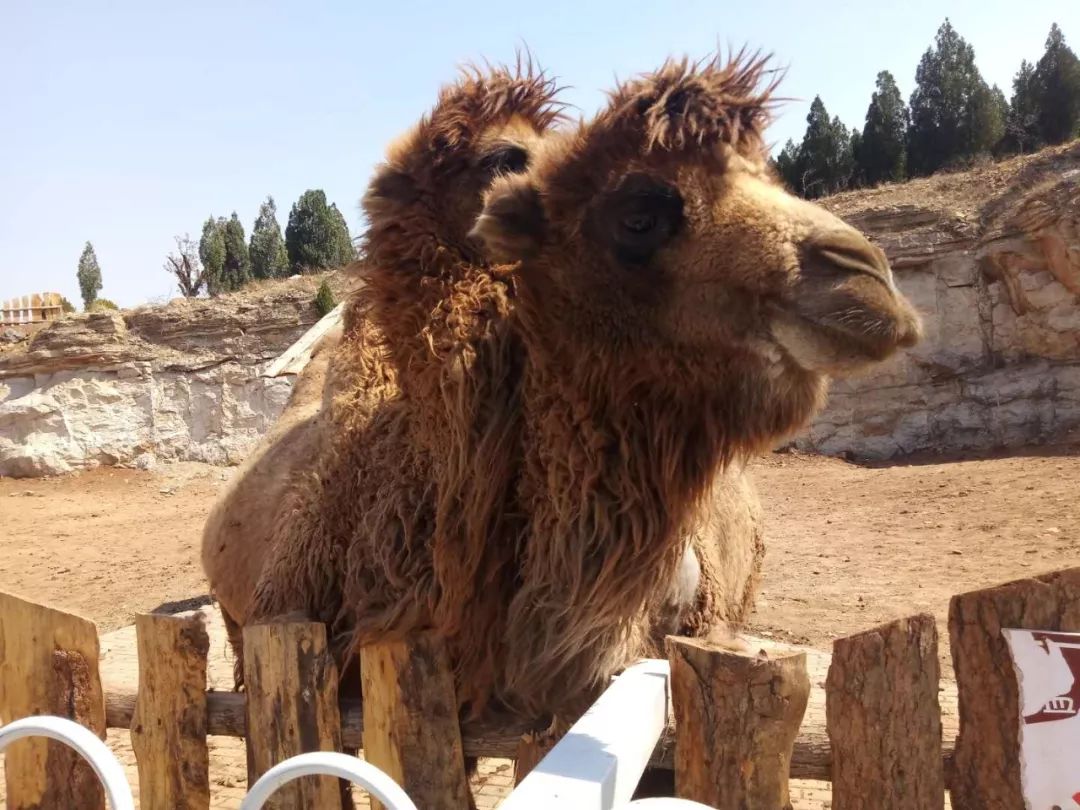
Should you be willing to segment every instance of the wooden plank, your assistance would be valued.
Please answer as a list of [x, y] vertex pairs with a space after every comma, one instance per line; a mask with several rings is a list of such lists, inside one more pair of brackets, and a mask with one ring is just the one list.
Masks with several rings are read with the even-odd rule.
[[1001, 630], [1005, 628], [1080, 632], [1080, 567], [956, 596], [950, 601], [949, 624], [953, 661], [959, 694], [960, 733], [956, 742], [951, 788], [952, 805], [955, 810], [1009, 810], [1024, 807], [1020, 779], [1019, 744], [1019, 690], [1008, 647]]
[[769, 658], [761, 653], [749, 655], [695, 639], [669, 638], [666, 643], [671, 667], [671, 687], [676, 726], [675, 771], [677, 796], [721, 810], [741, 810], [745, 808], [788, 808], [790, 763], [794, 744], [808, 702], [810, 686], [803, 652]]
[[[248, 784], [252, 784], [272, 766], [300, 753], [342, 750], [337, 689], [338, 676], [332, 657], [327, 648], [325, 628], [321, 623], [297, 623], [258, 624], [244, 629], [244, 668], [246, 697]], [[265, 806], [274, 810], [313, 807], [328, 810], [339, 810], [342, 806], [338, 780], [327, 776], [294, 779], [277, 791]]]
[[341, 303], [324, 316], [284, 352], [271, 362], [259, 376], [270, 378], [288, 374], [299, 374], [307, 364], [310, 359], [314, 347], [321, 338], [341, 322], [345, 304]]
[[[399, 784], [419, 807], [429, 810], [462, 810], [470, 805], [456, 695], [448, 658], [442, 643], [431, 634], [419, 634], [407, 640], [382, 642], [364, 647], [360, 652], [364, 721], [363, 746], [365, 759], [380, 768]], [[377, 810], [382, 806], [373, 799], [372, 806]]]
[[667, 721], [669, 667], [666, 661], [648, 660], [630, 667], [611, 685], [500, 806], [500, 810], [612, 810], [629, 802]]
[[131, 727], [132, 746], [138, 765], [141, 810], [208, 810], [210, 801], [206, 697], [209, 639], [201, 613], [186, 617], [143, 615], [136, 616], [140, 677], [137, 701]]
[[937, 635], [934, 617], [925, 614], [903, 619], [836, 641], [826, 684], [827, 728], [832, 754], [832, 808], [842, 810], [942, 810], [945, 791], [941, 752], [941, 712], [938, 700], [939, 674]]
[[[82, 724], [104, 739], [106, 727], [103, 695], [98, 670], [99, 646], [96, 626], [88, 620], [0, 592], [0, 725], [32, 715], [58, 715]], [[67, 810], [105, 810], [104, 790], [89, 764], [63, 743], [35, 737], [14, 743], [5, 753], [6, 801], [8, 810], [37, 810], [41, 808], [63, 808]]]

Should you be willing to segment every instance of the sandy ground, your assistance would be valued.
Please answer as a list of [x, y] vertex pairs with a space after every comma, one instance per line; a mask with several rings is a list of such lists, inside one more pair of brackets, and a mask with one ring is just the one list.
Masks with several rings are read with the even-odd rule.
[[[768, 552], [765, 577], [750, 630], [827, 649], [832, 639], [898, 616], [926, 610], [944, 620], [951, 594], [993, 583], [1080, 564], [1080, 509], [1076, 508], [1075, 482], [1080, 479], [1080, 445], [981, 459], [909, 461], [891, 466], [869, 467], [817, 456], [775, 454], [756, 462], [753, 473], [767, 516]], [[130, 623], [136, 613], [206, 594], [197, 551], [202, 524], [213, 497], [233, 471], [197, 464], [162, 465], [156, 472], [104, 468], [65, 478], [26, 480], [0, 478], [0, 589], [43, 600], [93, 618], [104, 632]]]
[[[872, 468], [830, 458], [777, 453], [755, 463], [753, 472], [767, 515], [768, 550], [766, 573], [749, 632], [829, 650], [832, 639], [913, 612], [929, 611], [939, 619], [945, 677], [950, 677], [945, 625], [949, 598], [956, 593], [1011, 579], [1080, 564], [1080, 511], [1075, 506], [1074, 481], [1080, 478], [1080, 445], [975, 459], [925, 459]], [[187, 463], [163, 466], [153, 472], [103, 468], [71, 477], [41, 480], [0, 479], [0, 588], [94, 618], [103, 632], [130, 624], [135, 614], [168, 605], [176, 610], [205, 603], [206, 589], [199, 563], [199, 536], [210, 502], [233, 471]], [[218, 740], [212, 765], [216, 808], [235, 808], [244, 787], [243, 751], [240, 741]], [[509, 787], [509, 763], [492, 760], [483, 776], [481, 807], [493, 808]], [[819, 810], [830, 806], [827, 784], [793, 784], [793, 804], [800, 810]], [[113, 731], [109, 743], [120, 753], [129, 750], [123, 732]]]

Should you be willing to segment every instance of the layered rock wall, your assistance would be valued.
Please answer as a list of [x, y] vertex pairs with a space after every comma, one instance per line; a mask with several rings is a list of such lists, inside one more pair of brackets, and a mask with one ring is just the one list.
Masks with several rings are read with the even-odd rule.
[[220, 464], [237, 464], [282, 411], [292, 386], [293, 376], [266, 378], [259, 374], [268, 361], [278, 356], [317, 320], [311, 283], [305, 280], [291, 286], [210, 301], [177, 301], [167, 306], [124, 313], [102, 313], [68, 317], [34, 336], [25, 351], [0, 354], [0, 475], [33, 476], [61, 473], [101, 464], [129, 464], [148, 467], [160, 460], [194, 460]]
[[927, 335], [922, 344], [861, 378], [833, 383], [828, 407], [795, 444], [803, 449], [882, 459], [920, 451], [954, 451], [1011, 447], [1064, 439], [1080, 427], [1080, 145], [980, 171], [837, 197], [826, 204], [881, 245], [890, 258], [898, 284], [923, 315]]

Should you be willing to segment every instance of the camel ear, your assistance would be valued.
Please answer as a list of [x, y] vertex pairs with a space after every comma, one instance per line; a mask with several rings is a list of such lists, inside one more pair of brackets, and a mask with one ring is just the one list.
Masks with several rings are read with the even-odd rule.
[[384, 213], [397, 207], [413, 203], [419, 195], [414, 179], [410, 174], [396, 169], [384, 163], [377, 170], [362, 201], [364, 209], [368, 215]]
[[545, 228], [545, 218], [538, 191], [531, 185], [526, 175], [505, 175], [496, 179], [484, 196], [484, 206], [469, 236], [482, 242], [490, 259], [497, 262], [513, 262], [528, 258], [537, 253], [542, 246]]

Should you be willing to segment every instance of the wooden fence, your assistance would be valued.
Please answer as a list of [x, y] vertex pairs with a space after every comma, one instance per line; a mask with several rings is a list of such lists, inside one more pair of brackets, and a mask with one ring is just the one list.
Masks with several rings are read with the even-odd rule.
[[[142, 615], [137, 620], [139, 687], [134, 693], [104, 691], [98, 674], [98, 638], [91, 622], [0, 593], [0, 722], [40, 713], [72, 718], [104, 737], [106, 727], [129, 728], [138, 765], [142, 810], [209, 808], [208, 734], [245, 737], [250, 784], [274, 764], [305, 751], [356, 750], [400, 784], [421, 809], [458, 810], [467, 806], [466, 757], [516, 757], [518, 786], [504, 806], [515, 809], [611, 810], [628, 799], [646, 765], [674, 771], [676, 795], [719, 809], [787, 807], [790, 778], [831, 780], [834, 809], [932, 810], [943, 807], [948, 788], [954, 810], [1021, 809], [1018, 689], [1002, 627], [1080, 632], [1080, 572], [1078, 568], [953, 597], [948, 621], [961, 721], [958, 738], [943, 742], [936, 625], [928, 614], [906, 618], [836, 641], [824, 684], [824, 720], [804, 713], [812, 690], [805, 651], [739, 652], [690, 639], [669, 638], [666, 661], [649, 661], [627, 671], [549, 754], [526, 725], [493, 721], [459, 725], [445, 653], [431, 636], [376, 645], [361, 650], [362, 703], [338, 700], [338, 679], [321, 624], [273, 624], [245, 631], [245, 693], [207, 692], [208, 637], [201, 616]], [[104, 799], [87, 768], [51, 741], [23, 739], [6, 753], [7, 808], [21, 810], [33, 807], [104, 808]], [[341, 808], [339, 786], [329, 777], [304, 777], [284, 787], [274, 807]]]
[[48, 292], [39, 294], [25, 295], [0, 302], [0, 325], [27, 324], [40, 323], [56, 319], [63, 313], [62, 298], [59, 293]]

